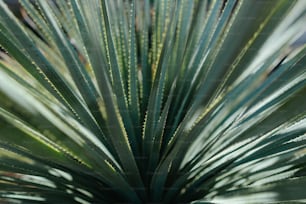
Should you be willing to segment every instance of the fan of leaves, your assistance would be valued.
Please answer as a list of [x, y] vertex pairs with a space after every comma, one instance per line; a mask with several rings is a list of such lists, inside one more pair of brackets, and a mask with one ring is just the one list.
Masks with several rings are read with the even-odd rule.
[[0, 202], [9, 203], [150, 203], [221, 203], [306, 202], [306, 102], [306, 49], [305, 42], [306, 0], [300, 0], [86, 0], [18, 0], [21, 6], [14, 15], [6, 1], [0, 0], [0, 42], [2, 50], [0, 58]]

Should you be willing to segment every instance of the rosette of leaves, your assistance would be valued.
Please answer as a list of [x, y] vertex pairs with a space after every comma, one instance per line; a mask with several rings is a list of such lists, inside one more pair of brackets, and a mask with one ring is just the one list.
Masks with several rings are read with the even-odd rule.
[[20, 7], [15, 14], [5, 1], [0, 0], [0, 43], [2, 48], [0, 63], [0, 128], [0, 203], [253, 203], [306, 202], [306, 94], [306, 52], [305, 39], [306, 0], [100, 0], [19, 0]]

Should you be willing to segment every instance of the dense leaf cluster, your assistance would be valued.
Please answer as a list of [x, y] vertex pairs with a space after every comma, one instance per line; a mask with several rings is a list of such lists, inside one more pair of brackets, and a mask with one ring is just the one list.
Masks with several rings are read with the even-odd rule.
[[9, 203], [153, 203], [262, 203], [306, 201], [306, 102], [306, 47], [302, 35], [305, 31], [306, 0], [92, 0], [19, 0], [20, 7], [13, 9], [8, 7], [8, 1], [0, 0], [0, 127], [0, 202]]

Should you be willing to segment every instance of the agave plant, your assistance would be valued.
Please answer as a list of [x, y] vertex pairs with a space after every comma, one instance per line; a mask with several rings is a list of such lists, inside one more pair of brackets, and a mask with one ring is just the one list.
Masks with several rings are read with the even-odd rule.
[[255, 203], [306, 202], [306, 47], [305, 43], [306, 0], [90, 0], [19, 0], [20, 7], [18, 15], [8, 6], [7, 1], [0, 0], [0, 42], [2, 51], [0, 61], [0, 203], [221, 203]]

